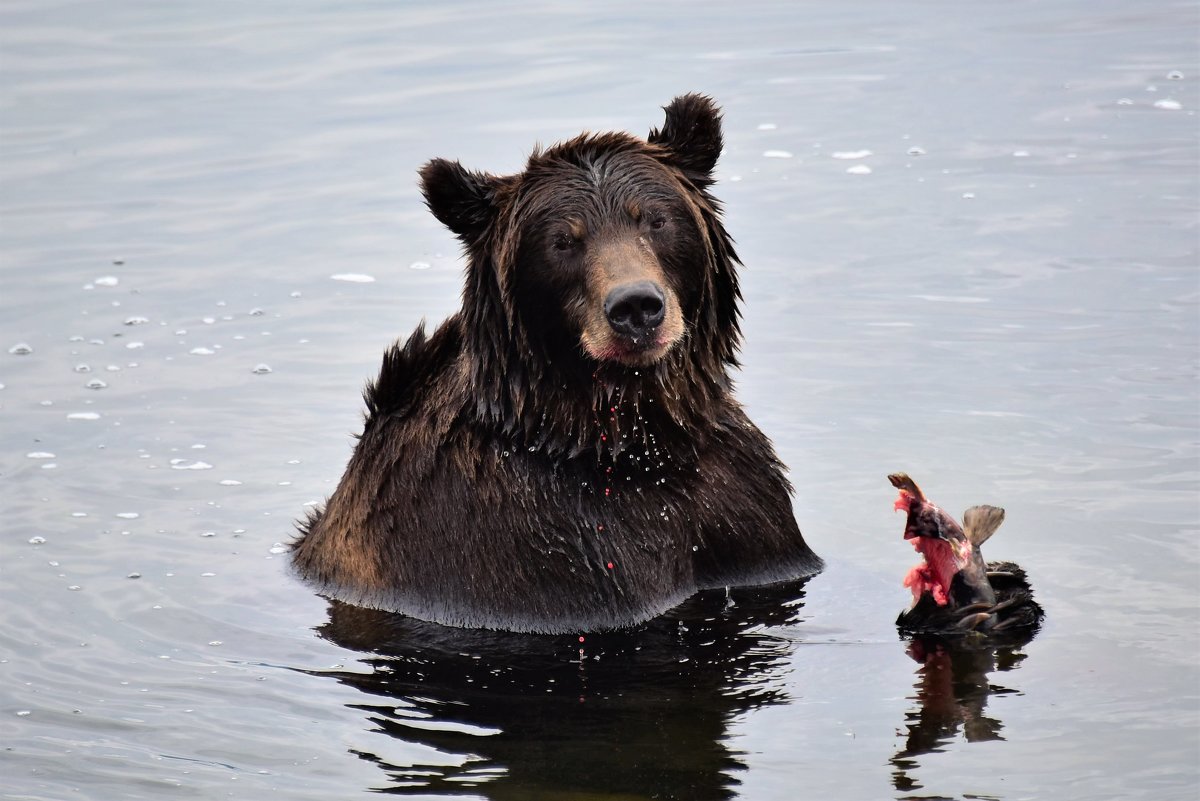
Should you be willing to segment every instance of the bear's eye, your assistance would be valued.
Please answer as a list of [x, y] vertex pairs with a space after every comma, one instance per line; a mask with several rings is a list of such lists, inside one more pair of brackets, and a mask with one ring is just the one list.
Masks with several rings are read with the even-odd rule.
[[574, 249], [576, 245], [576, 240], [567, 234], [557, 234], [553, 239], [552, 246], [555, 251], [564, 252], [569, 251]]
[[666, 226], [667, 220], [665, 216], [661, 215], [655, 215], [650, 218], [649, 227], [653, 230], [660, 230]]

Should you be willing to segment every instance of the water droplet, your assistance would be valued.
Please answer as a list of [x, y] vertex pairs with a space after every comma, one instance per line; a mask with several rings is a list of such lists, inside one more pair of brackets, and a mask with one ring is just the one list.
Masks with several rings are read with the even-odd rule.
[[789, 159], [793, 158], [793, 153], [785, 150], [767, 150], [762, 153], [764, 158], [779, 159]]
[[126, 519], [137, 519], [140, 517], [140, 513], [134, 512], [122, 512], [115, 515], [117, 518]]
[[55, 458], [55, 454], [48, 452], [36, 451], [38, 452], [30, 452], [26, 454], [27, 458], [34, 459], [50, 459]]
[[138, 579], [141, 577], [141, 573], [136, 571], [131, 573], [127, 574], [127, 578], [132, 579]]
[[410, 269], [419, 270], [425, 270], [430, 269], [432, 265], [428, 262], [424, 261], [415, 261], [409, 265]]
[[129, 326], [142, 325], [150, 322], [149, 318], [142, 316], [130, 316], [124, 320], [124, 325]]
[[965, 192], [961, 195], [963, 199], [975, 199], [976, 195], [972, 192]]
[[83, 588], [79, 585], [69, 585], [67, 590], [74, 591], [79, 591]]
[[88, 381], [85, 386], [90, 389], [97, 390], [105, 388], [108, 386], [106, 382], [102, 380], [98, 379], [93, 379]]
[[216, 352], [214, 350], [204, 347], [197, 347], [190, 350], [188, 354], [195, 355], [212, 355]]
[[21, 717], [30, 716], [33, 712], [30, 710], [17, 710], [15, 714]]
[[864, 164], [860, 164], [851, 167], [846, 170], [847, 174], [858, 175], [866, 175], [871, 174], [872, 171], [870, 167]]
[[15, 355], [27, 355], [32, 353], [34, 349], [27, 343], [21, 342], [11, 346], [8, 353]]
[[238, 486], [242, 485], [242, 481], [231, 479], [224, 479], [219, 482], [220, 485], [225, 486]]
[[757, 126], [757, 130], [763, 131], [772, 130], [776, 130], [778, 126], [774, 123], [767, 122], [765, 123], [761, 123]]
[[112, 276], [104, 276], [94, 280], [93, 282], [95, 286], [112, 287], [119, 285], [119, 278]]
[[90, 372], [92, 368], [88, 364], [84, 363], [80, 363], [73, 368], [74, 372], [79, 373], [86, 373]]
[[329, 276], [332, 280], [356, 283], [371, 283], [376, 280], [373, 276], [359, 273], [340, 273]]
[[72, 420], [96, 420], [100, 419], [101, 415], [94, 412], [77, 412], [75, 413], [71, 413], [67, 415], [67, 419]]
[[1184, 80], [1184, 75], [1181, 71], [1177, 70], [1173, 70], [1166, 75], [1167, 79], [1172, 80]]
[[923, 148], [914, 146], [915, 147], [911, 147], [906, 151], [909, 156], [921, 156], [926, 155], [927, 151]]
[[1168, 98], [1164, 98], [1154, 102], [1153, 107], [1164, 110], [1179, 110], [1183, 108], [1182, 103], [1176, 100]]
[[842, 160], [855, 160], [864, 158], [873, 155], [873, 151], [866, 149], [851, 151], [836, 151], [831, 154], [831, 158]]
[[212, 531], [206, 531], [201, 533], [201, 537], [208, 538], [215, 537], [216, 533]]
[[223, 641], [218, 640], [208, 641], [208, 646], [214, 646], [214, 647], [223, 645]]
[[126, 349], [141, 349], [145, 347], [144, 342], [138, 341], [134, 341], [126, 344]]
[[272, 547], [268, 549], [269, 553], [274, 554], [282, 554], [287, 552], [288, 548], [281, 543], [276, 542]]
[[35, 545], [40, 545], [45, 543], [46, 539], [41, 536], [34, 536], [28, 539], [28, 543]]
[[258, 364], [252, 369], [252, 373], [257, 374], [268, 374], [272, 372], [272, 368], [265, 364], [262, 363]]

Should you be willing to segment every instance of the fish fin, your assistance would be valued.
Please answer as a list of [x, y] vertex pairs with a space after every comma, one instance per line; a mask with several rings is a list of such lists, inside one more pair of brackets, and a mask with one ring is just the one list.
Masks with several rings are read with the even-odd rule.
[[897, 473], [889, 474], [888, 478], [894, 487], [910, 495], [917, 500], [924, 501], [925, 497], [920, 489], [913, 480], [906, 473], [898, 472]]
[[983, 624], [991, 618], [991, 613], [984, 611], [962, 617], [955, 625], [955, 628], [966, 630], [978, 630], [979, 626]]
[[1005, 512], [1002, 508], [986, 505], [979, 505], [967, 509], [963, 515], [963, 528], [966, 536], [973, 546], [979, 547], [991, 537], [1004, 520]]

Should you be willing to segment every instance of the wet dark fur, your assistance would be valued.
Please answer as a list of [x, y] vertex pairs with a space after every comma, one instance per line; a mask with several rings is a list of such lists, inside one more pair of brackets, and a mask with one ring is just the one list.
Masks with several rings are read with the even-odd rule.
[[[421, 171], [429, 209], [463, 241], [468, 261], [462, 308], [427, 337], [422, 328], [386, 353], [380, 375], [366, 391], [367, 419], [353, 457], [325, 510], [311, 514], [291, 555], [299, 573], [331, 597], [450, 625], [544, 632], [622, 628], [658, 615], [703, 588], [776, 582], [818, 572], [822, 562], [807, 547], [792, 516], [788, 484], [771, 445], [732, 398], [730, 377], [738, 342], [736, 256], [708, 187], [721, 145], [719, 114], [709, 99], [692, 94], [671, 102], [664, 127], [645, 140], [619, 133], [584, 135], [531, 156], [525, 172], [505, 178], [467, 171], [458, 164], [435, 159]], [[592, 266], [549, 240], [570, 216], [597, 238], [626, 236], [623, 209], [655, 207], [668, 223], [644, 236], [684, 313], [684, 335], [655, 363], [641, 368], [593, 358], [579, 345]]]

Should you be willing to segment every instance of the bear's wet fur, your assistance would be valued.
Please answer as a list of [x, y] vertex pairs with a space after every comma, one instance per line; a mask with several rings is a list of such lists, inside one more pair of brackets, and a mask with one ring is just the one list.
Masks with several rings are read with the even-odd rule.
[[362, 435], [340, 483], [323, 510], [310, 515], [291, 554], [297, 572], [329, 597], [448, 625], [546, 633], [583, 632], [632, 626], [661, 614], [701, 589], [774, 583], [817, 573], [823, 564], [805, 543], [791, 513], [790, 487], [771, 444], [733, 398], [730, 374], [739, 344], [737, 258], [709, 188], [722, 143], [719, 111], [710, 99], [693, 93], [668, 104], [664, 126], [644, 139], [622, 133], [586, 134], [532, 154], [524, 171], [507, 177], [471, 171], [437, 158], [420, 171], [430, 211], [463, 241], [467, 262], [462, 308], [427, 337], [423, 327], [386, 352], [379, 376], [365, 391], [367, 414]]

